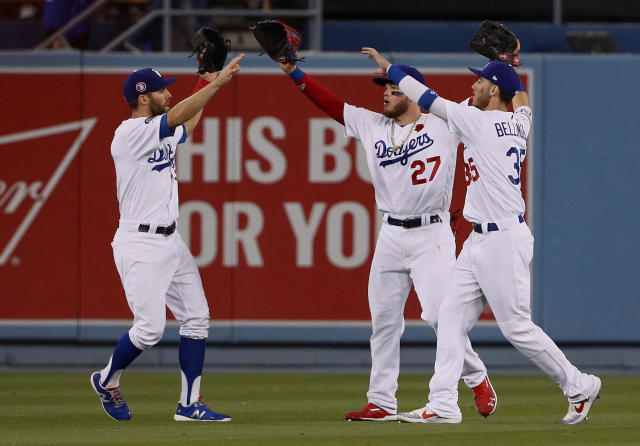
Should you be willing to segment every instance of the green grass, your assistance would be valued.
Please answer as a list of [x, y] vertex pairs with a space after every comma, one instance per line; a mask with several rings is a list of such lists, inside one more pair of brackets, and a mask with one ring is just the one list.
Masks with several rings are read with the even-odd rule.
[[[203, 378], [202, 394], [213, 409], [233, 415], [231, 423], [177, 423], [172, 420], [179, 394], [178, 374], [163, 374], [130, 372], [122, 378], [123, 393], [133, 414], [132, 422], [115, 422], [105, 415], [89, 383], [89, 374], [0, 374], [0, 445], [52, 444], [65, 445], [129, 444], [134, 445], [193, 445], [202, 444], [249, 445], [463, 445], [468, 446], [491, 445], [640, 445], [640, 376], [604, 376], [602, 396], [593, 407], [589, 421], [577, 426], [564, 426], [559, 422], [566, 410], [567, 404], [559, 389], [544, 376], [496, 376], [492, 378], [499, 400], [497, 411], [486, 420], [476, 413], [471, 392], [461, 383], [460, 403], [464, 419], [460, 425], [421, 425], [390, 423], [345, 422], [343, 418], [345, 412], [365, 406], [368, 375], [266, 374], [208, 375]], [[401, 410], [412, 410], [426, 403], [427, 378], [418, 376], [401, 376], [398, 396]]]

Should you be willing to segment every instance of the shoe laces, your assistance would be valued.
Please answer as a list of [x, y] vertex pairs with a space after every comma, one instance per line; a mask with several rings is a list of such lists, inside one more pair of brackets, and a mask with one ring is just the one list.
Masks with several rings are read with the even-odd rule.
[[125, 405], [125, 402], [121, 394], [119, 386], [118, 388], [111, 390], [107, 389], [107, 390], [111, 396], [113, 403], [116, 408], [119, 408]]
[[206, 409], [210, 411], [212, 409], [210, 409], [202, 398], [198, 399], [194, 404], [194, 406], [199, 407]]

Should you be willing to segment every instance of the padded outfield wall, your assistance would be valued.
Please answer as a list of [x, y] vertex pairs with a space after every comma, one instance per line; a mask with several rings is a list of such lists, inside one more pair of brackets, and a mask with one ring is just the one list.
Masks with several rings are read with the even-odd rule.
[[[368, 271], [380, 222], [361, 147], [343, 136], [342, 128], [310, 103], [269, 59], [249, 53], [242, 73], [225, 86], [206, 108], [199, 128], [179, 150], [176, 159], [181, 198], [180, 234], [190, 246], [199, 266], [214, 320], [211, 340], [232, 343], [366, 343], [370, 334], [366, 291]], [[40, 54], [14, 53], [0, 55], [0, 72], [5, 110], [0, 129], [0, 159], [4, 168], [0, 178], [0, 341], [115, 341], [131, 321], [109, 245], [118, 220], [114, 168], [108, 149], [114, 128], [129, 115], [120, 88], [128, 71], [148, 65], [180, 78], [171, 89], [175, 103], [190, 93], [197, 78], [190, 60], [181, 55], [98, 55], [61, 52]], [[523, 174], [528, 209], [526, 216], [536, 238], [532, 277], [534, 318], [557, 342], [632, 343], [640, 341], [637, 324], [640, 290], [634, 279], [638, 272], [640, 240], [636, 230], [640, 186], [635, 183], [639, 93], [632, 83], [640, 74], [640, 56], [559, 56], [529, 55], [521, 73], [531, 93], [535, 122]], [[303, 67], [350, 103], [376, 110], [381, 109], [381, 90], [370, 81], [373, 64], [358, 53], [310, 55]], [[464, 68], [483, 65], [483, 59], [473, 56], [393, 53], [392, 60], [418, 66], [432, 86], [446, 98], [464, 100], [475, 77]], [[407, 307], [406, 342], [432, 342], [434, 333], [420, 321], [417, 299], [411, 294]], [[474, 341], [503, 342], [488, 308], [472, 335]], [[463, 171], [459, 168], [452, 209], [460, 208], [464, 200]], [[167, 339], [177, 339], [176, 323], [169, 323]], [[459, 241], [469, 232], [467, 224]], [[421, 174], [408, 168], [408, 175]]]

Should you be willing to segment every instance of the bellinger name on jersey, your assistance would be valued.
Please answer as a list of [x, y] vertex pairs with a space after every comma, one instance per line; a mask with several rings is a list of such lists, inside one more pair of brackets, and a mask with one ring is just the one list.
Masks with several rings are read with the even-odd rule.
[[527, 136], [523, 125], [515, 122], [495, 122], [495, 126], [498, 137], [509, 136], [515, 136], [520, 137], [526, 140]]

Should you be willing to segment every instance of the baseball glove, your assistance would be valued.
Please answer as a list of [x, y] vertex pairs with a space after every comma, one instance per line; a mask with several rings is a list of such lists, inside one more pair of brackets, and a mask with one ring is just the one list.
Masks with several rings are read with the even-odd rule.
[[304, 59], [296, 56], [296, 52], [301, 44], [301, 37], [297, 30], [278, 20], [264, 20], [249, 28], [264, 51], [261, 55], [265, 53], [278, 63], [292, 63], [296, 61], [303, 61]]
[[215, 29], [211, 27], [203, 27], [194, 35], [193, 42], [193, 49], [191, 55], [195, 55], [198, 63], [198, 74], [220, 71], [223, 67], [228, 53], [230, 49], [230, 41], [226, 39]]
[[504, 25], [498, 22], [488, 20], [484, 20], [473, 36], [470, 42], [470, 47], [476, 52], [493, 60], [505, 62], [515, 67], [519, 66], [519, 58], [517, 54], [519, 47], [518, 40], [515, 34]]

